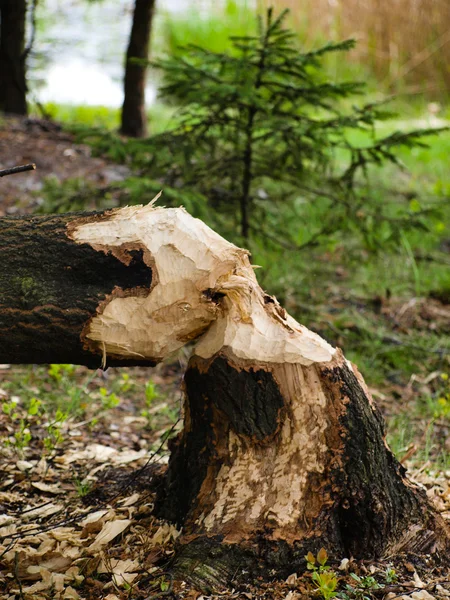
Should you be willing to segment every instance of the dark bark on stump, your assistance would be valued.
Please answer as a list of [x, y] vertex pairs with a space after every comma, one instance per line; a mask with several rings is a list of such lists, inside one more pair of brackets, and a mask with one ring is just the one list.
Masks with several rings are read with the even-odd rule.
[[[132, 247], [121, 256], [117, 253], [96, 250], [87, 244], [77, 244], [70, 237], [70, 225], [83, 221], [108, 219], [108, 213], [81, 213], [77, 214], [42, 217], [0, 218], [0, 363], [69, 363], [85, 365], [94, 368], [102, 366], [102, 354], [84, 339], [84, 333], [90, 321], [101, 309], [102, 303], [113, 294], [120, 295], [148, 295], [152, 280], [152, 269], [143, 261], [143, 250]], [[134, 360], [110, 357], [107, 365], [155, 364], [148, 360]]]
[[27, 114], [26, 92], [27, 92], [25, 69], [25, 29], [27, 4], [25, 0], [0, 0], [0, 112], [11, 113], [23, 115]]
[[[244, 581], [250, 575], [266, 577], [275, 570], [282, 578], [305, 567], [304, 555], [324, 547], [336, 559], [352, 556], [361, 559], [374, 559], [404, 551], [420, 554], [436, 552], [444, 561], [450, 547], [447, 527], [428, 501], [424, 492], [406, 479], [404, 467], [397, 461], [385, 444], [383, 419], [367, 396], [367, 391], [357, 371], [353, 372], [340, 354], [332, 363], [313, 366], [312, 380], [326, 395], [326, 404], [320, 416], [311, 414], [309, 419], [327, 419], [322, 439], [317, 438], [316, 444], [325, 443], [327, 447], [321, 466], [309, 470], [301, 490], [302, 506], [292, 504], [287, 526], [283, 525], [269, 513], [280, 491], [276, 489], [277, 451], [283, 453], [283, 431], [286, 420], [290, 421], [298, 399], [284, 396], [281, 365], [240, 363], [220, 355], [208, 361], [192, 358], [185, 376], [186, 402], [185, 429], [172, 444], [172, 452], [165, 484], [157, 503], [157, 510], [160, 515], [184, 527], [173, 570], [203, 589], [210, 590], [242, 574]], [[255, 462], [249, 461], [248, 470], [233, 471], [233, 465], [243, 453], [258, 457], [260, 479], [249, 476]], [[300, 452], [286, 468], [285, 486], [298, 486], [298, 473], [302, 471]], [[224, 469], [228, 469], [228, 477], [240, 479], [234, 488], [230, 487], [226, 499], [217, 483]], [[253, 495], [239, 504], [236, 497], [240, 488], [248, 485]], [[309, 387], [303, 400], [312, 400]], [[305, 423], [305, 445], [307, 441], [309, 424]], [[262, 511], [257, 508], [258, 502], [267, 504]]]
[[144, 137], [147, 133], [147, 120], [145, 108], [145, 88], [147, 67], [143, 64], [135, 64], [130, 60], [134, 58], [144, 60], [148, 59], [150, 36], [155, 4], [155, 0], [135, 0], [135, 4], [132, 27], [126, 57], [124, 85], [124, 101], [122, 109], [121, 134], [132, 137]]

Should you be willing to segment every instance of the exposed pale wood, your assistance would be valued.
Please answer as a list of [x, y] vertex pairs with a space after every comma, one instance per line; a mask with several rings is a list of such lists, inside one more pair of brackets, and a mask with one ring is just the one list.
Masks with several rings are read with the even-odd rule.
[[106, 354], [125, 356], [137, 356], [157, 361], [178, 349], [191, 340], [200, 336], [217, 317], [219, 309], [215, 295], [220, 292], [221, 284], [231, 277], [240, 259], [246, 256], [245, 252], [226, 241], [200, 221], [192, 217], [183, 209], [166, 209], [149, 207], [129, 207], [112, 213], [110, 218], [101, 221], [72, 223], [70, 227], [70, 236], [75, 242], [88, 244], [97, 250], [120, 256], [125, 248], [139, 248], [144, 250], [143, 260], [153, 270], [154, 278], [150, 293], [144, 297], [121, 297], [113, 293], [97, 316], [89, 324], [84, 335]]

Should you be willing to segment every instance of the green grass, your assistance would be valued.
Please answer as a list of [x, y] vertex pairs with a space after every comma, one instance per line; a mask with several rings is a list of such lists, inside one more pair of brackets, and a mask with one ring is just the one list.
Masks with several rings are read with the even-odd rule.
[[[86, 130], [99, 129], [103, 131], [113, 131], [118, 130], [120, 123], [120, 109], [102, 106], [92, 106], [67, 104], [45, 103], [43, 107], [45, 114], [54, 120], [61, 123], [70, 130]], [[175, 109], [157, 102], [150, 106], [147, 112], [148, 116], [149, 133], [156, 134], [167, 129], [171, 124], [176, 115]], [[31, 113], [41, 118], [42, 114], [37, 108], [32, 106]]]
[[192, 44], [217, 52], [225, 51], [229, 46], [229, 37], [250, 35], [256, 32], [256, 22], [254, 9], [250, 7], [250, 3], [233, 0], [227, 0], [223, 6], [217, 6], [212, 3], [208, 11], [193, 10], [191, 5], [187, 11], [179, 13], [163, 13], [156, 18], [155, 32], [156, 36], [153, 46], [153, 54], [175, 54], [180, 52], [180, 47]]
[[43, 105], [44, 111], [48, 116], [56, 121], [69, 125], [74, 123], [91, 127], [100, 127], [108, 130], [118, 128], [120, 121], [120, 109], [102, 106], [94, 106], [63, 104], [58, 104], [50, 102]]

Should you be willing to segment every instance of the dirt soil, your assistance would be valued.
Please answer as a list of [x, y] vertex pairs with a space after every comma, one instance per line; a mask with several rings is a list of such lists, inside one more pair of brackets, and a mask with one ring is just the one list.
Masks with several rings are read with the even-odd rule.
[[0, 216], [19, 214], [31, 211], [39, 205], [39, 193], [46, 177], [55, 177], [61, 181], [71, 178], [81, 178], [99, 186], [123, 179], [129, 173], [127, 168], [100, 158], [92, 157], [89, 146], [74, 143], [73, 136], [63, 130], [58, 124], [46, 120], [3, 117], [0, 121], [0, 170], [29, 163], [36, 163], [36, 170], [8, 176], [1, 179]]

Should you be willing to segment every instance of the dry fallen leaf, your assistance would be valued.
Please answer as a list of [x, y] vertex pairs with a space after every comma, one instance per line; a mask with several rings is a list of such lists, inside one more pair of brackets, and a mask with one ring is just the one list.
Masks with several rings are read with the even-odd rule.
[[45, 569], [42, 569], [39, 574], [41, 576], [41, 580], [34, 584], [22, 590], [26, 594], [32, 594], [49, 589], [53, 586], [54, 582], [53, 578], [53, 574], [49, 571]]
[[114, 457], [113, 462], [116, 464], [126, 464], [146, 458], [148, 455], [148, 450], [143, 449], [138, 451], [131, 450], [127, 450], [120, 452]]
[[343, 558], [345, 559], [342, 559], [338, 569], [342, 571], [347, 571], [349, 566], [349, 562], [350, 562], [348, 558]]
[[414, 587], [419, 588], [425, 588], [426, 586], [426, 584], [421, 580], [416, 571], [415, 571], [413, 575], [413, 581]]
[[51, 484], [47, 484], [44, 482], [32, 482], [32, 486], [41, 491], [54, 494], [59, 494], [64, 493], [64, 492], [63, 488], [62, 490], [59, 483]]
[[89, 552], [94, 552], [98, 550], [103, 546], [107, 544], [124, 531], [130, 525], [132, 521], [128, 519], [119, 520], [111, 521], [105, 523], [102, 529], [96, 537], [94, 541], [88, 548]]
[[15, 463], [17, 467], [20, 471], [25, 472], [32, 469], [37, 463], [37, 461], [31, 461], [19, 460]]
[[442, 585], [438, 584], [436, 587], [436, 591], [439, 595], [441, 597], [450, 597], [450, 591], [444, 588]]
[[118, 586], [121, 586], [125, 584], [131, 585], [138, 575], [135, 571], [139, 570], [139, 562], [128, 559], [126, 560], [119, 560], [111, 559], [107, 561], [103, 560], [100, 565], [97, 572], [100, 574], [105, 573], [110, 573], [112, 576], [114, 584]]
[[91, 523], [97, 522], [109, 513], [111, 513], [111, 517], [112, 519], [115, 513], [109, 509], [102, 509], [104, 510], [99, 510], [94, 512], [90, 514], [84, 519], [79, 523], [83, 527]]
[[140, 497], [140, 493], [134, 493], [134, 494], [126, 498], [120, 502], [124, 508], [125, 507], [131, 506], [134, 504], [138, 501]]
[[76, 566], [71, 566], [64, 574], [66, 579], [69, 581], [76, 583], [77, 585], [81, 584], [84, 579], [85, 579], [84, 575], [80, 574], [80, 568]]
[[53, 589], [57, 592], [62, 592], [64, 589], [64, 578], [65, 580], [64, 574], [58, 573], [54, 573], [52, 577], [53, 581]]
[[57, 527], [59, 528], [51, 529], [48, 533], [48, 535], [58, 541], [70, 543], [76, 546], [81, 546], [82, 542], [79, 537], [79, 532], [71, 527]]
[[98, 520], [87, 524], [82, 530], [80, 534], [80, 538], [84, 539], [88, 537], [93, 534], [97, 534], [102, 530], [104, 522], [102, 520]]
[[8, 538], [10, 536], [16, 533], [17, 531], [17, 526], [16, 524], [13, 524], [0, 528], [0, 539]]
[[65, 600], [78, 600], [81, 598], [80, 597], [76, 590], [70, 586], [68, 586], [65, 590], [63, 596], [61, 597]]
[[26, 580], [35, 580], [42, 577], [44, 572], [61, 573], [65, 571], [72, 563], [72, 559], [57, 552], [50, 552], [46, 555], [42, 556], [34, 556], [21, 560], [19, 570], [19, 574]]
[[[23, 499], [23, 495], [20, 494], [16, 492], [10, 492], [0, 491], [0, 502], [5, 503], [10, 503], [19, 502]], [[1, 484], [4, 485], [4, 483]]]
[[15, 518], [11, 516], [6, 514], [1, 514], [0, 517], [0, 528], [4, 526], [8, 525], [14, 522]]
[[164, 545], [169, 542], [178, 538], [181, 532], [177, 530], [174, 526], [168, 523], [164, 523], [164, 525], [160, 526], [152, 538], [153, 545]]
[[422, 590], [414, 592], [409, 596], [405, 596], [408, 600], [412, 599], [413, 600], [435, 600], [435, 597], [425, 590]]
[[36, 507], [37, 508], [28, 511], [22, 515], [22, 521], [28, 521], [36, 518], [37, 517], [43, 518], [49, 516], [58, 512], [64, 509], [64, 506], [61, 504], [55, 504], [49, 503], [44, 505]]
[[91, 444], [82, 450], [69, 451], [54, 460], [63, 464], [69, 464], [78, 461], [94, 461], [99, 463], [118, 464], [126, 464], [148, 457], [148, 451], [144, 449], [137, 451], [127, 449], [120, 451], [112, 447], [99, 444]]

